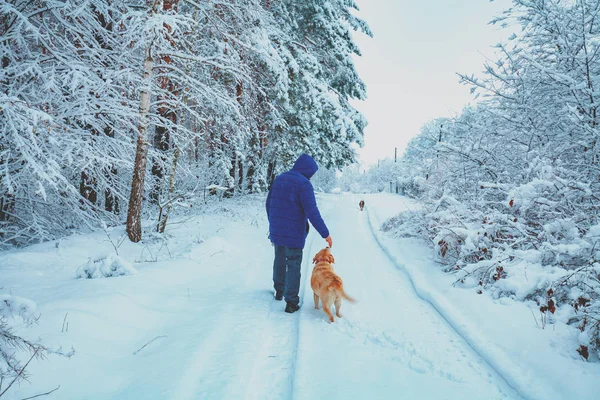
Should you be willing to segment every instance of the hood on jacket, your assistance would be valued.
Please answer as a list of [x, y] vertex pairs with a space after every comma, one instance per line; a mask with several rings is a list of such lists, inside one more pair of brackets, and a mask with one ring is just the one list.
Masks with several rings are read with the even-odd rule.
[[307, 154], [301, 154], [296, 161], [291, 171], [299, 172], [309, 180], [318, 170], [318, 166], [316, 162], [312, 157]]

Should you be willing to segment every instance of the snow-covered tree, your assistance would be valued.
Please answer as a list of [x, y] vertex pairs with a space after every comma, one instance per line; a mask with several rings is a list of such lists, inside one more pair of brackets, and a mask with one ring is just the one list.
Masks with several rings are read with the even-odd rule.
[[280, 51], [284, 58], [289, 78], [289, 86], [283, 102], [283, 125], [268, 135], [270, 157], [279, 164], [278, 169], [289, 167], [299, 153], [306, 152], [312, 155], [320, 165], [329, 168], [340, 168], [354, 161], [356, 157], [351, 143], [362, 144], [363, 131], [366, 124], [365, 118], [348, 103], [349, 98], [363, 99], [365, 95], [364, 85], [356, 72], [350, 55], [361, 53], [351, 38], [350, 29], [359, 30], [370, 35], [370, 30], [364, 22], [351, 14], [351, 9], [358, 9], [353, 1], [331, 1], [324, 3], [317, 1], [296, 2], [291, 0], [274, 3], [271, 7], [277, 21], [285, 22], [285, 29], [279, 39]]
[[127, 56], [119, 55], [120, 47], [112, 33], [121, 11], [108, 1], [96, 0], [82, 5], [69, 2], [37, 2], [19, 1], [1, 4], [0, 42], [2, 58], [0, 101], [0, 156], [2, 197], [1, 236], [4, 243], [44, 240], [66, 232], [67, 227], [113, 219], [119, 200], [126, 195], [126, 189], [116, 176], [121, 167], [130, 164], [131, 147], [126, 144], [135, 114], [133, 105], [123, 93], [127, 80]]
[[354, 160], [353, 143], [361, 143], [365, 119], [347, 103], [350, 98], [364, 98], [364, 87], [352, 64], [351, 55], [360, 53], [350, 37], [350, 28], [369, 32], [365, 24], [350, 13], [355, 3], [344, 1], [298, 3], [291, 1], [238, 0], [226, 1], [136, 0], [125, 3], [112, 0], [77, 2], [18, 0], [0, 3], [0, 244], [5, 245], [51, 239], [77, 227], [119, 223], [128, 210], [128, 230], [133, 240], [141, 239], [141, 220], [158, 211], [165, 211], [175, 198], [192, 197], [197, 190], [212, 184], [228, 188], [227, 195], [266, 190], [275, 174], [289, 167], [301, 151], [311, 153], [322, 167], [340, 168]]
[[337, 177], [336, 170], [321, 167], [315, 174], [311, 179], [311, 183], [316, 190], [328, 193], [335, 189], [337, 186], [338, 181]]
[[543, 287], [530, 286], [523, 299], [537, 301], [542, 313], [555, 313], [555, 307], [562, 307], [564, 320], [582, 330], [579, 352], [587, 358], [589, 349], [600, 350], [600, 281], [596, 278], [600, 262], [597, 227], [600, 221], [600, 157], [597, 100], [600, 81], [600, 32], [596, 19], [600, 6], [596, 1], [529, 1], [513, 0], [513, 6], [494, 21], [516, 29], [508, 42], [497, 46], [497, 61], [486, 63], [484, 77], [461, 75], [462, 82], [470, 86], [481, 99], [477, 106], [468, 108], [455, 118], [434, 121], [424, 127], [420, 136], [412, 141], [403, 160], [414, 179], [419, 178], [421, 197], [429, 203], [421, 217], [419, 231], [431, 240], [440, 261], [459, 276], [458, 283], [471, 278], [497, 296], [516, 295], [502, 283], [527, 270], [530, 276], [556, 271]]

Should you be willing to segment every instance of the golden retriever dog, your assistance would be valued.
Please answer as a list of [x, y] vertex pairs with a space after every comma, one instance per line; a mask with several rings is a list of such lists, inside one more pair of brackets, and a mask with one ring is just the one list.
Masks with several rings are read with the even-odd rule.
[[363, 211], [363, 210], [365, 203], [363, 200], [360, 200], [359, 205], [361, 211]]
[[334, 272], [332, 264], [335, 262], [329, 247], [319, 251], [313, 258], [314, 267], [311, 278], [311, 285], [314, 295], [315, 309], [319, 309], [319, 299], [321, 300], [325, 314], [326, 314], [331, 322], [335, 321], [330, 309], [333, 303], [335, 304], [337, 317], [341, 318], [340, 310], [341, 306], [341, 299], [343, 298], [351, 302], [355, 301], [344, 292], [343, 283], [342, 279]]

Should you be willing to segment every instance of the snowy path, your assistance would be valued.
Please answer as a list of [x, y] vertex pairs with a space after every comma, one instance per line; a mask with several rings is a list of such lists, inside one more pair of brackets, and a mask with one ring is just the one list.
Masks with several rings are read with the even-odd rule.
[[[327, 196], [320, 203], [334, 240], [333, 252], [336, 258], [336, 270], [344, 280], [347, 292], [358, 300], [356, 304], [342, 303], [343, 317], [330, 325], [321, 310], [315, 310], [309, 283], [312, 256], [326, 244], [313, 230], [305, 248], [300, 294], [302, 303], [300, 312], [290, 315], [283, 312], [285, 303], [273, 301], [270, 276], [272, 249], [268, 244], [253, 250], [254, 241], [245, 241], [246, 232], [221, 231], [238, 250], [226, 256], [211, 273], [187, 282], [193, 293], [200, 293], [196, 315], [183, 321], [172, 321], [172, 332], [165, 333], [172, 339], [158, 356], [162, 361], [169, 351], [176, 355], [158, 388], [153, 384], [145, 390], [136, 385], [129, 391], [120, 392], [118, 398], [126, 398], [143, 393], [146, 398], [182, 400], [209, 399], [268, 399], [294, 400], [358, 398], [394, 399], [399, 397], [426, 399], [518, 399], [518, 395], [482, 360], [430, 305], [416, 295], [404, 273], [392, 264], [373, 237], [366, 212], [359, 212], [355, 196]], [[211, 251], [220, 247], [218, 242]]]
[[[319, 196], [319, 205], [332, 234], [336, 270], [343, 279], [348, 294], [358, 299], [356, 304], [342, 303], [343, 318], [330, 325], [321, 309], [315, 311], [309, 282], [313, 256], [326, 242], [311, 231], [304, 254], [301, 289], [302, 309], [293, 315], [282, 312], [286, 303], [274, 301], [271, 276], [272, 248], [267, 240], [262, 201], [244, 211], [253, 223], [241, 222], [235, 217], [220, 215], [194, 217], [171, 231], [170, 250], [157, 262], [135, 264], [140, 274], [126, 277], [82, 281], [74, 278], [74, 271], [87, 257], [112, 251], [101, 235], [71, 236], [59, 247], [51, 242], [4, 254], [0, 267], [5, 287], [37, 302], [42, 316], [40, 324], [23, 331], [45, 338], [46, 342], [78, 350], [72, 359], [56, 357], [30, 364], [33, 381], [14, 388], [8, 399], [20, 399], [60, 386], [48, 399], [74, 400], [135, 399], [157, 400], [238, 399], [308, 400], [317, 399], [520, 399], [517, 395], [444, 319], [432, 306], [416, 295], [407, 276], [391, 262], [374, 238], [366, 212], [358, 211], [358, 197], [351, 195]], [[126, 243], [119, 253], [129, 260], [139, 259], [148, 248]], [[67, 313], [70, 326], [67, 332], [60, 332]], [[157, 255], [159, 244], [152, 251]]]
[[[430, 305], [418, 298], [405, 275], [392, 264], [375, 240], [370, 229], [367, 214], [358, 210], [358, 197], [344, 195], [327, 219], [334, 241], [332, 251], [336, 259], [335, 269], [345, 282], [346, 291], [358, 300], [357, 304], [342, 303], [342, 318], [330, 325], [321, 310], [314, 310], [310, 286], [305, 286], [300, 320], [298, 352], [295, 373], [293, 399], [337, 398], [396, 398], [401, 393], [403, 398], [442, 399], [513, 399], [519, 397], [465, 342]], [[320, 240], [314, 240], [306, 247], [305, 277], [310, 274], [310, 258], [325, 244]]]

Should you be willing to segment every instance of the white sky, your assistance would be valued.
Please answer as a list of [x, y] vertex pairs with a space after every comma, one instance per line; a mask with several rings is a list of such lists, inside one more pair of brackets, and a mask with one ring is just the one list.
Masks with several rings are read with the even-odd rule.
[[367, 101], [352, 103], [368, 118], [369, 124], [365, 131], [365, 147], [359, 150], [361, 161], [366, 164], [377, 163], [378, 159], [394, 156], [394, 147], [398, 147], [398, 158], [402, 154], [409, 140], [418, 134], [424, 123], [435, 118], [453, 116], [472, 100], [468, 87], [458, 83], [457, 72], [480, 75], [486, 57], [492, 57], [494, 53], [492, 46], [509, 36], [510, 31], [487, 23], [511, 5], [509, 0], [425, 0], [355, 0], [361, 11], [354, 13], [367, 22], [374, 34], [373, 39], [361, 34], [355, 34], [355, 40], [362, 52], [362, 57], [355, 57], [357, 71], [367, 86]]

